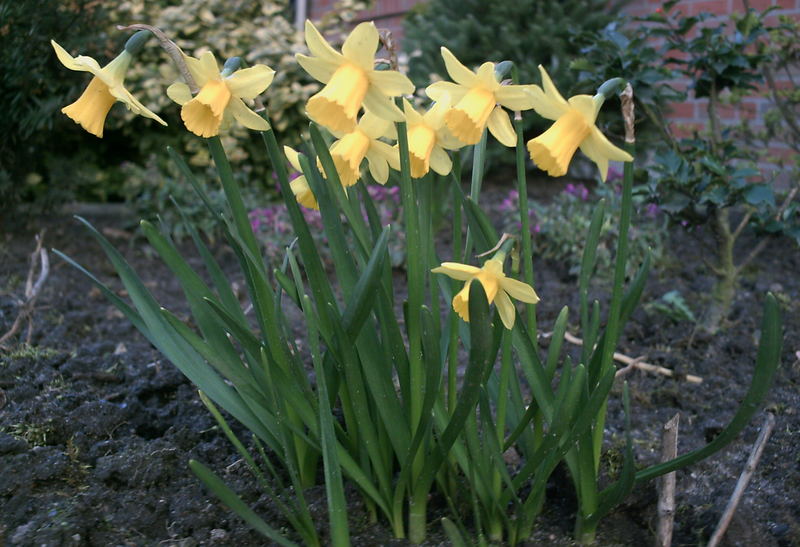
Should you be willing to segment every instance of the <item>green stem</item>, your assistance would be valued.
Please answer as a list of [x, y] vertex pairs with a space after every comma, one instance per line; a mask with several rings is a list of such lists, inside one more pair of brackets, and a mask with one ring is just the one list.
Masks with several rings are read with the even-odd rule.
[[[516, 112], [514, 119], [514, 126], [517, 138], [516, 147], [516, 164], [517, 186], [521, 227], [520, 239], [522, 250], [522, 266], [523, 279], [528, 285], [533, 286], [534, 282], [531, 235], [526, 174], [526, 151], [524, 142], [523, 127], [521, 112]], [[529, 334], [535, 347], [538, 347], [536, 304], [526, 304], [526, 314]], [[512, 80], [514, 84], [519, 84], [519, 78], [517, 68], [515, 64], [512, 68]]]
[[[485, 160], [487, 140], [487, 130], [484, 131], [480, 140], [474, 147], [473, 152], [473, 163], [471, 176], [470, 197], [473, 202], [478, 203], [482, 183]], [[467, 260], [472, 253], [473, 239], [471, 232], [468, 227], [466, 238], [464, 256]]]
[[[407, 394], [409, 407], [410, 430], [412, 438], [420, 424], [423, 400], [424, 373], [421, 350], [421, 310], [423, 306], [425, 274], [423, 266], [419, 226], [419, 206], [410, 172], [410, 159], [408, 145], [406, 124], [402, 122], [397, 124], [398, 142], [401, 167], [401, 194], [406, 232], [408, 291], [407, 331], [409, 343], [409, 393]], [[421, 542], [425, 536], [427, 491], [423, 492], [410, 492], [409, 511], [409, 537], [412, 542]], [[412, 464], [410, 484], [415, 484], [424, 462], [419, 451]]]
[[[461, 151], [455, 151], [453, 158], [452, 185], [453, 223], [453, 261], [462, 263], [462, 205], [460, 197], [461, 171]], [[457, 394], [458, 346], [458, 338], [459, 318], [451, 307], [448, 318], [449, 324], [448, 363], [447, 394], [447, 409], [451, 413], [455, 410]]]
[[232, 170], [219, 137], [215, 136], [206, 140], [215, 164], [217, 168], [226, 198], [230, 206], [237, 232], [254, 256], [260, 256], [258, 245], [250, 224], [248, 214], [237, 183], [234, 178]]

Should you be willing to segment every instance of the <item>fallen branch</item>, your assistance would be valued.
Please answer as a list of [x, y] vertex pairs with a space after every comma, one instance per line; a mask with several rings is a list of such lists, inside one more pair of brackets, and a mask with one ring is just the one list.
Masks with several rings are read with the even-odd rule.
[[[656, 547], [671, 547], [675, 510], [675, 497], [676, 475], [674, 471], [664, 475], [659, 480], [658, 519]], [[677, 447], [679, 423], [679, 414], [676, 414], [663, 426], [661, 462], [667, 462], [677, 457]]]
[[[685, 379], [688, 383], [700, 384], [703, 380], [701, 377], [689, 374], [685, 375], [681, 375], [670, 369], [660, 366], [651, 364], [643, 361], [643, 357], [633, 358], [623, 354], [616, 352], [613, 355], [613, 359], [628, 366], [617, 371], [616, 375], [619, 377], [630, 372], [634, 368], [663, 375], [669, 377]], [[584, 341], [565, 331], [564, 339], [573, 344], [582, 346]]]
[[763, 452], [765, 446], [775, 425], [775, 418], [774, 414], [768, 412], [767, 417], [763, 425], [751, 452], [744, 469], [738, 480], [733, 493], [713, 534], [706, 547], [716, 547], [720, 542], [730, 523], [738, 505], [751, 478]]
[[[46, 250], [42, 248], [44, 235], [44, 230], [36, 236], [36, 247], [30, 258], [31, 262], [26, 281], [24, 299], [19, 301], [19, 312], [10, 330], [0, 337], [0, 349], [6, 350], [5, 342], [15, 336], [27, 320], [28, 331], [26, 337], [26, 344], [31, 342], [33, 327], [33, 318], [32, 314], [36, 300], [49, 274], [49, 258]], [[38, 266], [40, 270], [35, 282], [34, 277]]]

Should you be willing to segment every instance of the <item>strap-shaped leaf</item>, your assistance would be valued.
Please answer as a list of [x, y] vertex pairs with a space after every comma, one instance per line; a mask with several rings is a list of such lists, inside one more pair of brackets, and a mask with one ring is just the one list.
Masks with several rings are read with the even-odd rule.
[[289, 547], [297, 545], [283, 536], [276, 530], [271, 527], [262, 519], [232, 490], [211, 470], [196, 460], [190, 460], [189, 465], [192, 470], [209, 489], [226, 505], [252, 527], [261, 534], [280, 545]]
[[783, 336], [779, 306], [774, 295], [768, 293], [765, 300], [760, 339], [754, 373], [748, 392], [728, 426], [712, 441], [705, 446], [669, 461], [649, 467], [636, 473], [636, 481], [639, 482], [651, 479], [700, 461], [722, 449], [737, 437], [760, 407], [767, 392], [772, 384], [775, 373], [780, 363]]
[[462, 432], [467, 418], [473, 413], [478, 400], [483, 379], [494, 362], [496, 355], [491, 353], [493, 333], [493, 329], [488, 328], [490, 324], [488, 303], [482, 284], [474, 281], [470, 284], [469, 299], [469, 308], [471, 345], [469, 358], [457, 404], [446, 427], [431, 453], [426, 458], [423, 468], [414, 485], [413, 492], [418, 493], [427, 491], [451, 447]]
[[266, 439], [270, 434], [253, 414], [235, 390], [225, 383], [207, 362], [182, 338], [175, 331], [162, 315], [160, 307], [132, 268], [117, 250], [87, 221], [80, 217], [75, 217], [86, 226], [92, 236], [98, 241], [120, 276], [145, 327], [143, 334], [199, 388], [253, 432]]
[[623, 391], [623, 405], [625, 413], [626, 441], [623, 465], [618, 480], [600, 493], [597, 510], [591, 515], [587, 515], [583, 522], [588, 527], [592, 527], [625, 499], [631, 492], [635, 483], [635, 466], [631, 433], [629, 392], [627, 383], [625, 381]]

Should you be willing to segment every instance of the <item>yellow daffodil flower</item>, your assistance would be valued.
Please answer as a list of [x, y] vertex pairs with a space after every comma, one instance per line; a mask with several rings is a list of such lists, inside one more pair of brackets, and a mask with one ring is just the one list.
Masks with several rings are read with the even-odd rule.
[[188, 130], [201, 137], [208, 138], [219, 134], [221, 127], [227, 127], [233, 118], [249, 129], [264, 131], [270, 129], [266, 120], [246, 106], [244, 100], [251, 100], [263, 92], [271, 83], [275, 74], [271, 68], [260, 64], [228, 74], [226, 69], [221, 73], [213, 54], [209, 51], [203, 54], [199, 59], [184, 55], [187, 67], [200, 91], [193, 98], [188, 84], [180, 82], [172, 84], [167, 90], [167, 95], [174, 101], [182, 106], [181, 116]]
[[[305, 176], [302, 174], [290, 181], [290, 187], [297, 201], [305, 207], [310, 209], [319, 210], [319, 205], [311, 189]], [[302, 168], [299, 160], [299, 156], [298, 152], [288, 146], [284, 146], [284, 152], [287, 159], [292, 168], [296, 171], [302, 173]]]
[[388, 181], [389, 167], [399, 171], [399, 155], [397, 150], [385, 142], [378, 140], [382, 138], [396, 138], [395, 128], [392, 123], [368, 111], [362, 117], [354, 129], [344, 134], [333, 132], [339, 139], [331, 146], [330, 151], [342, 185], [346, 187], [354, 185], [360, 177], [360, 166], [364, 158], [368, 159], [369, 171], [377, 183], [384, 184]]
[[551, 176], [563, 176], [567, 172], [571, 159], [578, 148], [597, 165], [603, 182], [607, 177], [609, 160], [622, 161], [633, 161], [631, 155], [611, 143], [594, 124], [605, 96], [576, 95], [566, 101], [558, 91], [544, 68], [539, 66], [542, 78], [543, 88], [532, 86], [531, 94], [534, 99], [534, 109], [540, 115], [555, 122], [545, 133], [529, 141], [527, 147], [534, 162]]
[[373, 22], [358, 24], [345, 41], [340, 54], [332, 48], [310, 21], [305, 22], [305, 37], [311, 56], [296, 54], [297, 61], [312, 77], [327, 85], [320, 91], [308, 100], [307, 109], [309, 116], [332, 131], [347, 132], [355, 128], [357, 115], [362, 106], [379, 117], [392, 122], [404, 120], [402, 113], [389, 97], [414, 93], [414, 86], [406, 76], [396, 71], [378, 71], [374, 69], [375, 57], [379, 42], [379, 34]]
[[454, 82], [435, 82], [426, 89], [427, 96], [436, 101], [441, 100], [444, 94], [449, 94], [455, 106], [445, 116], [445, 123], [455, 137], [465, 144], [474, 144], [479, 141], [483, 132], [486, 127], [505, 146], [514, 146], [516, 142], [516, 135], [508, 115], [500, 105], [516, 111], [527, 110], [533, 107], [532, 97], [526, 90], [533, 86], [511, 85], [500, 85], [495, 76], [495, 63], [485, 61], [475, 73], [466, 67], [446, 48], [442, 46], [441, 51], [448, 73]]
[[431, 168], [440, 175], [448, 175], [452, 168], [452, 162], [445, 149], [455, 150], [463, 147], [463, 143], [451, 135], [445, 125], [444, 117], [450, 108], [449, 96], [445, 95], [441, 100], [437, 102], [424, 114], [418, 113], [408, 101], [404, 99], [404, 111], [406, 121], [412, 178], [419, 178], [425, 175]]
[[77, 101], [61, 109], [64, 114], [95, 136], [102, 138], [105, 120], [111, 108], [116, 101], [122, 102], [134, 113], [155, 120], [163, 125], [168, 125], [162, 119], [143, 105], [124, 88], [125, 75], [133, 57], [128, 51], [124, 51], [102, 69], [94, 58], [82, 55], [74, 57], [52, 39], [51, 43], [60, 62], [70, 70], [90, 72], [94, 76], [86, 89]]
[[461, 291], [453, 298], [452, 305], [454, 310], [464, 321], [469, 322], [469, 291], [471, 282], [477, 279], [483, 286], [489, 304], [495, 303], [502, 322], [507, 329], [512, 329], [515, 322], [516, 311], [509, 296], [526, 303], [534, 304], [538, 302], [539, 298], [532, 287], [527, 284], [505, 276], [503, 272], [503, 258], [493, 258], [486, 261], [482, 268], [458, 263], [445, 262], [431, 271], [435, 273], [443, 273], [454, 279], [467, 281]]

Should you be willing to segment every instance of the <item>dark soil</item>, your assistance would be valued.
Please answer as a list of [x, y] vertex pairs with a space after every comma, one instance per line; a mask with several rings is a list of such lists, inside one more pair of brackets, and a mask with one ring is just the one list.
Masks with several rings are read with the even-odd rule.
[[[263, 545], [265, 541], [223, 507], [187, 469], [190, 457], [209, 465], [276, 527], [285, 526], [198, 398], [195, 390], [121, 315], [82, 274], [51, 254], [51, 273], [36, 306], [30, 346], [17, 345], [0, 354], [0, 545]], [[639, 309], [625, 331], [620, 351], [632, 356], [646, 355], [649, 362], [704, 377], [701, 385], [638, 372], [628, 375], [632, 395], [634, 438], [638, 465], [658, 460], [662, 424], [680, 412], [680, 454], [706, 443], [727, 423], [747, 389], [754, 362], [764, 293], [773, 290], [783, 305], [785, 335], [782, 365], [765, 407], [777, 417], [776, 427], [724, 541], [725, 545], [774, 546], [800, 545], [800, 452], [799, 435], [800, 328], [798, 311], [800, 254], [790, 241], [775, 240], [745, 277], [727, 329], [712, 339], [691, 338], [693, 325]], [[764, 419], [763, 411], [733, 444], [706, 461], [677, 473], [677, 514], [673, 545], [697, 545], [706, 542], [720, 517]], [[46, 226], [46, 246], [63, 250], [124, 295], [108, 261], [77, 223], [65, 215], [5, 234], [0, 243], [0, 335], [9, 329], [17, 313], [16, 299], [22, 294], [35, 232]], [[643, 303], [678, 288], [697, 313], [711, 284], [701, 259], [708, 251], [685, 233], [674, 233], [670, 245], [674, 261], [651, 274]], [[90, 217], [126, 255], [164, 305], [183, 312], [182, 292], [167, 270], [140, 240], [131, 239], [118, 215]], [[652, 545], [656, 506], [655, 485], [640, 486], [599, 528], [599, 545]], [[560, 470], [552, 480], [550, 500], [530, 545], [569, 545], [575, 507], [565, 474]], [[557, 264], [537, 264], [537, 291], [541, 297], [540, 324], [547, 331], [564, 303], [577, 310], [576, 282]], [[385, 525], [367, 525], [355, 502], [351, 513], [354, 545], [396, 544]], [[612, 460], [620, 455], [623, 417], [616, 397], [609, 408], [607, 451]], [[325, 528], [324, 489], [319, 487], [309, 493], [321, 529]], [[219, 259], [234, 268], [232, 255], [219, 246]], [[443, 540], [437, 525], [431, 525], [432, 545]]]

